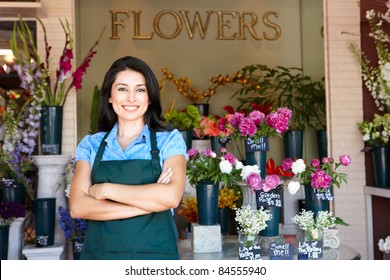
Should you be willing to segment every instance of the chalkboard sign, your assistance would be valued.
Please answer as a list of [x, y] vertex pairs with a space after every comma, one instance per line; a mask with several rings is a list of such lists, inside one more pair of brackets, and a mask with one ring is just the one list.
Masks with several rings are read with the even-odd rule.
[[59, 150], [60, 150], [59, 144], [42, 144], [41, 146], [42, 150], [42, 154], [45, 155], [53, 155], [60, 154]]
[[245, 141], [245, 150], [250, 152], [251, 151], [269, 151], [269, 144], [268, 137], [261, 137], [256, 141], [251, 137], [247, 137]]
[[18, 186], [18, 182], [15, 179], [11, 178], [2, 178], [1, 181], [3, 187], [16, 187]]
[[330, 188], [323, 190], [320, 191], [311, 187], [311, 196], [313, 200], [334, 200], [334, 197], [333, 188]]
[[269, 259], [272, 260], [293, 260], [294, 252], [294, 248], [292, 244], [288, 243], [281, 244], [271, 243], [269, 249]]
[[307, 241], [299, 242], [298, 249], [298, 259], [319, 259], [323, 257], [323, 241], [321, 240], [319, 241]]
[[239, 250], [239, 260], [261, 260], [261, 249], [260, 245], [248, 246], [244, 246], [240, 245]]
[[278, 207], [282, 207], [283, 203], [283, 197], [281, 189], [274, 189], [267, 192], [265, 192], [261, 190], [256, 192], [257, 207], [259, 208], [262, 206], [266, 208], [271, 206]]

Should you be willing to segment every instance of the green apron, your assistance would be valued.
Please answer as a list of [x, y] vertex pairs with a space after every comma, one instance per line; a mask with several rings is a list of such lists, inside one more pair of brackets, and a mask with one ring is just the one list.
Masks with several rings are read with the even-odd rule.
[[[89, 220], [86, 237], [80, 259], [124, 260], [130, 259], [139, 260], [155, 260], [159, 259], [166, 260], [179, 259], [177, 244], [177, 239], [178, 235], [176, 226], [170, 210], [154, 213], [131, 218], [107, 221], [101, 221]], [[161, 171], [160, 162], [156, 139], [156, 132], [150, 132], [152, 148], [151, 152], [152, 156], [152, 160], [119, 160], [101, 161], [105, 149], [107, 133], [101, 143], [92, 168], [92, 184], [107, 182], [131, 185], [136, 185], [152, 183], [156, 183]]]

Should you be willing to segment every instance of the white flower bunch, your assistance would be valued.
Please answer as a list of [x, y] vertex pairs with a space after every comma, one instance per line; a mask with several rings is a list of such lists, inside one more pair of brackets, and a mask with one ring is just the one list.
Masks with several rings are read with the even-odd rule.
[[335, 226], [336, 224], [336, 217], [333, 216], [331, 212], [325, 211], [319, 211], [316, 219], [314, 219], [314, 212], [310, 211], [302, 210], [303, 211], [296, 215], [292, 218], [292, 222], [298, 225], [301, 229], [306, 231], [310, 231], [314, 229], [321, 230], [330, 228]]
[[251, 173], [255, 173], [259, 175], [260, 175], [260, 171], [261, 172], [258, 165], [246, 165], [241, 168], [241, 174], [242, 180], [244, 180], [245, 181], [249, 174], [250, 175]]
[[390, 236], [387, 236], [385, 240], [384, 239], [380, 239], [378, 243], [379, 249], [380, 251], [388, 253], [390, 252]]
[[360, 63], [362, 77], [365, 85], [372, 95], [379, 110], [384, 111], [390, 111], [390, 53], [387, 45], [390, 41], [390, 35], [385, 30], [384, 26], [390, 24], [390, 0], [386, 1], [387, 10], [384, 14], [370, 10], [366, 12], [366, 18], [370, 26], [370, 31], [369, 36], [374, 39], [377, 58], [377, 63], [371, 63], [366, 56], [356, 45], [352, 44], [350, 46], [353, 53]]
[[250, 205], [244, 205], [240, 208], [236, 209], [236, 215], [235, 220], [238, 222], [239, 226], [238, 230], [248, 235], [256, 235], [262, 230], [266, 228], [267, 226], [266, 222], [271, 220], [272, 216], [269, 212], [269, 210], [263, 210], [263, 206], [262, 208], [256, 210], [252, 210]]

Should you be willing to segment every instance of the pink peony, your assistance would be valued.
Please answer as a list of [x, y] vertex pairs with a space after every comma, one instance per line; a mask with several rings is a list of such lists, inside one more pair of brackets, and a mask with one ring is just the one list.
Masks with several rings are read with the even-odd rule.
[[280, 180], [279, 176], [275, 175], [267, 175], [264, 180], [263, 183], [263, 191], [266, 192], [267, 192], [271, 190], [276, 188], [280, 184]]
[[332, 177], [330, 176], [325, 172], [321, 170], [316, 170], [316, 172], [311, 174], [310, 176], [311, 178], [311, 186], [314, 188], [325, 188], [323, 189], [329, 188], [332, 182]]
[[351, 163], [351, 159], [350, 156], [346, 155], [341, 155], [339, 159], [341, 164], [345, 166], [347, 166]]

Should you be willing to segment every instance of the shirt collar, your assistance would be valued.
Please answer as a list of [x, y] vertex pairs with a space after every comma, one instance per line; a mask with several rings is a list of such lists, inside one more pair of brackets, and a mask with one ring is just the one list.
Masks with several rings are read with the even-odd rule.
[[[117, 141], [118, 127], [118, 123], [116, 122], [114, 126], [105, 140], [108, 146], [113, 145], [111, 144], [115, 141]], [[146, 143], [150, 143], [150, 132], [146, 123], [135, 141], [138, 142], [140, 142], [145, 138]]]

